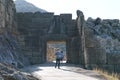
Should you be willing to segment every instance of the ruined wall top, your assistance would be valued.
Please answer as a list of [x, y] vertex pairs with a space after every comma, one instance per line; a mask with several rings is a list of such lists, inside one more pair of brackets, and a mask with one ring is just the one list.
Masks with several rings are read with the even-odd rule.
[[14, 22], [15, 20], [15, 13], [16, 9], [15, 8], [15, 3], [14, 5], [13, 0], [0, 0], [0, 29], [1, 27], [0, 32], [4, 33], [2, 32], [4, 32], [3, 29], [9, 31], [7, 32], [13, 33], [13, 30], [15, 34], [16, 32], [16, 23]]

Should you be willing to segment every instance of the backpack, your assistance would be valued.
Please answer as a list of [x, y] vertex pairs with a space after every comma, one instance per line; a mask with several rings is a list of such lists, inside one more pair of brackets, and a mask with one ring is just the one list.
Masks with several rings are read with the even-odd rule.
[[56, 55], [56, 59], [62, 59], [62, 55]]

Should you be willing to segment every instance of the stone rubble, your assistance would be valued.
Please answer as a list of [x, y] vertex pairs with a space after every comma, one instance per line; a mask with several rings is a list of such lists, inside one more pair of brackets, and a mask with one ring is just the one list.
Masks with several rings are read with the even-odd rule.
[[24, 73], [20, 71], [20, 70], [16, 68], [12, 65], [5, 63], [0, 63], [0, 80], [38, 80], [38, 79], [33, 77], [32, 75], [28, 73]]

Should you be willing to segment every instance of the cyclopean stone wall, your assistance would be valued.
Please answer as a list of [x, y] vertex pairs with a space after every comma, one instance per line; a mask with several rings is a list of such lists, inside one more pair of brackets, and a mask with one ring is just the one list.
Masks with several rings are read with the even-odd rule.
[[24, 62], [26, 62], [26, 61], [23, 56], [22, 51], [21, 53], [20, 46], [18, 44], [18, 36], [19, 36], [18, 34], [16, 21], [15, 10], [15, 6], [12, 0], [0, 0], [0, 63], [3, 62], [1, 63], [6, 63], [15, 65], [17, 67], [22, 67], [26, 64], [29, 64]]
[[81, 10], [80, 12], [78, 9], [77, 14], [78, 17], [77, 18], [77, 23], [78, 33], [80, 36], [81, 42], [80, 40], [81, 44], [81, 50], [80, 48], [83, 57], [84, 63], [85, 66], [83, 67], [88, 68], [92, 68], [94, 66], [100, 64], [98, 65], [102, 65], [106, 64], [106, 53], [103, 47], [100, 46], [100, 42], [95, 38], [93, 30], [89, 27], [91, 27], [91, 25], [87, 24], [85, 20], [84, 21], [84, 16]]
[[17, 16], [18, 19], [17, 20], [19, 27], [18, 25], [18, 29], [20, 33], [20, 37], [22, 38], [20, 42], [23, 49], [24, 53], [29, 59], [29, 60], [31, 63], [32, 64], [36, 64], [40, 63], [45, 62], [46, 54], [45, 55], [46, 49], [45, 39], [44, 38], [47, 33], [49, 25], [51, 24], [51, 20], [53, 19], [53, 13], [48, 13], [42, 14], [38, 12], [36, 13], [18, 13]]
[[[99, 51], [97, 49], [97, 52], [101, 52], [100, 51], [102, 52], [104, 56], [100, 56], [96, 55], [96, 58], [100, 58], [100, 60], [103, 59], [103, 63], [105, 64], [98, 64], [97, 67], [102, 68], [105, 70], [107, 70], [113, 72], [120, 72], [120, 68], [119, 70], [120, 64], [120, 21], [117, 19], [103, 19], [103, 20], [99, 18], [95, 19], [89, 18], [88, 19], [86, 23], [87, 24], [86, 26], [90, 29], [94, 36], [94, 38], [98, 41], [93, 44], [98, 44], [99, 42], [99, 48], [100, 48], [104, 49]], [[95, 50], [91, 51], [94, 52], [94, 51]], [[96, 45], [95, 47], [97, 47]]]

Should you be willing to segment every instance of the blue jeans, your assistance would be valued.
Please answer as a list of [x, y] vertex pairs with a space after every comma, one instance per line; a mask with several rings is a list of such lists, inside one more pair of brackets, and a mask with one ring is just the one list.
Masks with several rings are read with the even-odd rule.
[[60, 63], [61, 59], [56, 59], [55, 68], [58, 66], [59, 69], [60, 67]]

